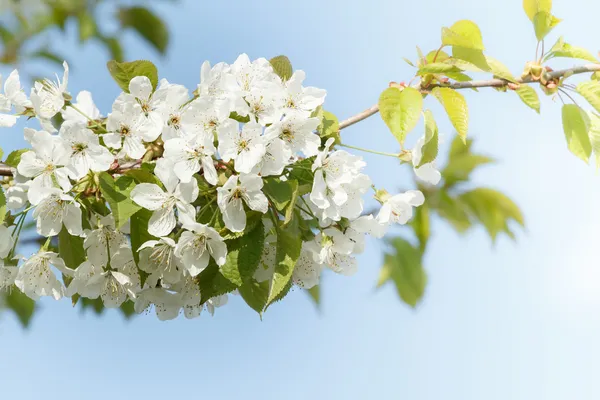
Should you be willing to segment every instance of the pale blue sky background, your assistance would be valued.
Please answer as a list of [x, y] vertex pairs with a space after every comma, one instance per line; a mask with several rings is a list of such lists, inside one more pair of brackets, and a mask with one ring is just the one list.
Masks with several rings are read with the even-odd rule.
[[[493, 247], [481, 229], [460, 238], [441, 221], [435, 221], [433, 238], [425, 261], [430, 281], [424, 301], [415, 312], [400, 303], [392, 287], [374, 291], [382, 257], [382, 244], [371, 241], [365, 254], [359, 258], [359, 272], [351, 278], [325, 274], [322, 314], [317, 313], [307, 297], [297, 290], [271, 309], [262, 320], [237, 297], [213, 317], [162, 322], [149, 315], [126, 321], [114, 311], [101, 318], [73, 311], [68, 301], [44, 301], [29, 330], [24, 332], [10, 315], [0, 320], [0, 398], [64, 400], [195, 398], [326, 399], [596, 399], [600, 397], [600, 268], [598, 264], [599, 174], [568, 153], [560, 124], [560, 105], [543, 98], [542, 118], [520, 103], [515, 94], [486, 90], [466, 94], [472, 114], [470, 131], [477, 149], [502, 161], [475, 174], [476, 182], [506, 191], [522, 208], [528, 222], [516, 245], [502, 237]], [[374, 103], [388, 82], [409, 79], [413, 72], [400, 57], [415, 58], [415, 44], [429, 51], [439, 45], [440, 28], [467, 17], [480, 25], [489, 54], [505, 62], [517, 75], [534, 55], [535, 41], [531, 25], [521, 9], [521, 1], [489, 2], [471, 0], [371, 1], [360, 2], [305, 0], [296, 2], [266, 1], [188, 1], [173, 6], [167, 2], [156, 5], [172, 29], [172, 46], [166, 59], [157, 61], [155, 54], [137, 40], [128, 40], [129, 58], [155, 58], [161, 76], [193, 88], [198, 81], [202, 60], [233, 62], [238, 54], [245, 51], [253, 58], [288, 54], [295, 67], [306, 70], [309, 84], [328, 89], [327, 108], [343, 119]], [[70, 40], [63, 46], [73, 63], [70, 92], [89, 89], [105, 114], [119, 91], [104, 67], [105, 53], [93, 44], [80, 49]], [[600, 46], [593, 32], [600, 6], [585, 0], [555, 0], [554, 13], [565, 20], [556, 30], [570, 42], [596, 51]], [[378, 116], [343, 132], [346, 143], [387, 151], [398, 147]], [[367, 156], [368, 170], [377, 185], [393, 190], [408, 186], [409, 176], [390, 160]], [[7, 151], [23, 146], [20, 130], [2, 131], [1, 145]], [[441, 116], [437, 118], [448, 142], [452, 136], [451, 126]]]

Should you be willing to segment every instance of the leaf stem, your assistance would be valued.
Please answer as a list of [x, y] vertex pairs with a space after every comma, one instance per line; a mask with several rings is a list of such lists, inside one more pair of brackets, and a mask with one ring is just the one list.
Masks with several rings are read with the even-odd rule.
[[343, 144], [337, 144], [340, 146], [356, 150], [370, 153], [379, 155], [392, 157], [394, 158], [398, 158], [400, 154], [394, 153], [390, 153], [377, 151], [349, 145]]

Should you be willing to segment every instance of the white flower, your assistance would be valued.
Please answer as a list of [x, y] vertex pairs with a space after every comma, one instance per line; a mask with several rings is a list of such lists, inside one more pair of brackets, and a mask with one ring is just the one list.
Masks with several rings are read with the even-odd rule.
[[0, 259], [6, 258], [12, 249], [14, 244], [14, 240], [8, 228], [4, 225], [0, 225]]
[[185, 138], [176, 138], [167, 140], [164, 145], [164, 157], [173, 163], [173, 173], [183, 182], [189, 182], [193, 180], [193, 175], [202, 169], [206, 182], [216, 186], [218, 178], [213, 159], [216, 150], [213, 144], [213, 137], [205, 134], [198, 134]]
[[32, 256], [24, 262], [24, 264], [20, 267], [15, 280], [15, 285], [25, 294], [32, 299], [36, 300], [43, 296], [51, 296], [58, 300], [64, 295], [64, 286], [57, 278], [51, 268], [53, 266], [63, 273], [71, 275], [73, 271], [68, 269], [61, 258], [56, 253], [40, 250], [38, 253]]
[[244, 109], [240, 111], [240, 115], [250, 115], [251, 121], [255, 121], [264, 126], [274, 123], [280, 120], [283, 113], [281, 96], [279, 92], [268, 89], [264, 90], [256, 90], [248, 94], [244, 98], [245, 102], [247, 103]]
[[5, 192], [7, 205], [8, 209], [15, 211], [20, 209], [24, 207], [27, 201], [27, 194], [31, 180], [25, 183], [19, 183], [9, 187]]
[[200, 135], [210, 137], [212, 141], [216, 138], [219, 126], [228, 119], [230, 114], [228, 104], [223, 102], [216, 102], [212, 101], [208, 98], [198, 98], [190, 103], [182, 112], [179, 123], [179, 135], [168, 135], [163, 134], [163, 139], [166, 140], [175, 137], [182, 137]]
[[[153, 138], [146, 141], [154, 141], [160, 134], [164, 124], [161, 106], [164, 100], [161, 96], [154, 96], [152, 83], [148, 77], [144, 76], [136, 76], [129, 81], [129, 93], [122, 92], [114, 103], [117, 108], [126, 109], [135, 114], [136, 116], [141, 115], [144, 121], [144, 125], [150, 129], [146, 134]], [[165, 79], [160, 83], [165, 86], [170, 85]], [[163, 92], [167, 89], [163, 87]]]
[[413, 207], [421, 206], [424, 202], [424, 196], [420, 191], [410, 190], [409, 191], [392, 196], [391, 196], [385, 200], [381, 208], [377, 217], [378, 221], [383, 224], [388, 224], [392, 223], [405, 224], [412, 218], [413, 212]]
[[225, 295], [221, 295], [210, 298], [205, 304], [207, 310], [213, 317], [215, 312], [215, 308], [218, 308], [223, 306], [228, 303], [228, 298], [227, 294], [223, 294]]
[[227, 248], [222, 238], [216, 230], [206, 225], [194, 222], [185, 225], [185, 230], [182, 234], [176, 246], [175, 254], [182, 259], [183, 265], [187, 272], [193, 277], [198, 275], [207, 267], [211, 256], [219, 267], [225, 263], [227, 252]]
[[157, 126], [151, 121], [142, 115], [136, 109], [138, 105], [125, 102], [113, 104], [113, 112], [108, 115], [106, 126], [109, 133], [102, 135], [104, 142], [109, 148], [118, 149], [122, 149], [122, 156], [127, 156], [133, 159], [139, 159], [145, 154], [146, 150], [143, 141], [151, 142], [157, 139], [161, 132], [161, 126]]
[[30, 97], [36, 116], [43, 120], [48, 120], [55, 116], [64, 106], [65, 102], [64, 94], [66, 93], [68, 81], [69, 68], [67, 63], [63, 61], [64, 72], [62, 81], [60, 81], [57, 75], [57, 81], [53, 82], [47, 79], [42, 82], [35, 82], [34, 88], [31, 91]]
[[45, 131], [36, 131], [31, 138], [31, 143], [33, 150], [23, 154], [16, 170], [23, 176], [33, 179], [28, 192], [28, 199], [33, 204], [37, 204], [41, 199], [41, 193], [44, 188], [51, 188], [55, 186], [54, 181], [65, 191], [70, 190], [72, 186], [68, 178], [68, 169], [64, 167], [70, 163], [71, 150], [67, 143], [60, 137], [52, 135]]
[[184, 111], [188, 107], [184, 107], [189, 100], [189, 91], [185, 86], [168, 83], [167, 79], [162, 79], [159, 87], [152, 97], [160, 102], [159, 109], [161, 113], [164, 124], [162, 135], [163, 140], [183, 136], [180, 134], [182, 129], [181, 122]]
[[159, 320], [163, 321], [175, 319], [179, 314], [182, 306], [179, 294], [170, 292], [162, 288], [147, 288], [138, 294], [135, 300], [134, 311], [139, 314], [145, 311], [148, 311], [153, 304], [157, 316]]
[[6, 265], [4, 264], [4, 260], [0, 259], [0, 292], [10, 287], [15, 281], [18, 271], [18, 267], [14, 266]]
[[425, 140], [423, 136], [417, 142], [415, 146], [412, 151], [412, 162], [414, 171], [417, 177], [422, 180], [428, 183], [433, 185], [437, 185], [441, 179], [441, 175], [439, 171], [435, 168], [435, 162], [426, 163], [418, 167], [421, 161], [422, 157], [422, 148], [424, 145]]
[[259, 58], [251, 62], [247, 54], [241, 54], [230, 67], [231, 73], [236, 84], [236, 89], [244, 96], [257, 89], [273, 88], [277, 83], [278, 78], [273, 69], [269, 61], [264, 58]]
[[[19, 75], [17, 70], [13, 70], [4, 83], [4, 94], [0, 94], [0, 127], [12, 127], [16, 122], [19, 116], [8, 114], [4, 114], [4, 112], [10, 112], [14, 106], [17, 113], [24, 111], [24, 107], [31, 106], [26, 96], [21, 87]], [[1, 75], [0, 77], [0, 84], [1, 82]]]
[[335, 272], [348, 276], [354, 274], [357, 269], [357, 263], [355, 258], [351, 256], [355, 249], [355, 242], [351, 235], [346, 235], [335, 228], [328, 228], [317, 235], [315, 239], [316, 243], [320, 243], [320, 248], [314, 259], [320, 264], [324, 264]]
[[71, 149], [70, 163], [67, 167], [69, 171], [70, 175], [73, 179], [81, 179], [90, 171], [98, 172], [108, 170], [115, 158], [106, 147], [100, 145], [98, 136], [88, 129], [86, 125], [79, 121], [65, 121], [60, 128], [59, 136], [67, 142]]
[[[72, 104], [83, 113], [76, 111], [73, 107], [68, 107], [61, 111], [61, 114], [65, 122], [70, 121], [75, 121], [83, 123], [87, 125], [89, 122], [88, 117], [93, 120], [97, 120], [102, 117], [92, 98], [92, 94], [88, 91], [80, 91], [76, 97], [76, 102]], [[81, 114], [85, 114], [85, 116]]]
[[42, 200], [38, 203], [31, 203], [36, 206], [32, 216], [36, 221], [37, 233], [46, 237], [59, 235], [63, 225], [72, 236], [80, 236], [83, 234], [82, 225], [82, 213], [79, 205], [71, 196], [64, 194], [59, 188], [46, 188], [42, 193]]
[[321, 272], [324, 266], [315, 261], [315, 254], [309, 243], [303, 241], [301, 252], [293, 271], [292, 280], [295, 284], [305, 289], [310, 289], [319, 283]]
[[144, 243], [139, 247], [140, 257], [139, 268], [150, 274], [145, 283], [151, 287], [155, 287], [158, 281], [169, 284], [174, 284], [179, 282], [183, 277], [183, 267], [182, 262], [179, 257], [175, 255], [176, 242], [172, 239], [167, 237], [163, 237], [158, 240], [151, 240]]
[[114, 308], [118, 307], [126, 301], [128, 297], [135, 299], [136, 294], [140, 289], [140, 278], [131, 253], [131, 248], [124, 246], [118, 249], [112, 256], [110, 265], [111, 269], [106, 271], [99, 267], [87, 262], [81, 265], [76, 272], [83, 267], [83, 269], [72, 283], [67, 290], [67, 294], [79, 293], [91, 299], [101, 298], [105, 307], [110, 308]]
[[275, 122], [265, 130], [265, 136], [270, 139], [277, 138], [282, 141], [293, 153], [301, 152], [307, 157], [311, 157], [318, 154], [321, 143], [321, 138], [314, 132], [320, 124], [319, 118], [304, 118], [296, 114], [287, 115], [280, 121]]
[[286, 115], [287, 114], [297, 113], [305, 117], [307, 117], [318, 107], [323, 104], [326, 94], [325, 90], [312, 87], [303, 87], [302, 84], [305, 78], [305, 74], [302, 70], [298, 70], [293, 73], [291, 78], [285, 83], [286, 93], [284, 106]]
[[274, 139], [267, 143], [265, 154], [260, 162], [255, 167], [252, 172], [254, 173], [258, 173], [262, 176], [281, 175], [285, 167], [290, 164], [293, 155], [291, 150], [281, 139]]
[[262, 136], [262, 126], [255, 122], [250, 122], [244, 125], [240, 132], [239, 125], [235, 120], [229, 120], [222, 124], [219, 130], [219, 152], [224, 162], [234, 160], [234, 166], [236, 171], [244, 173], [250, 173], [253, 167], [260, 162], [266, 151], [264, 140]]
[[112, 215], [108, 215], [99, 219], [97, 229], [86, 232], [84, 243], [84, 247], [87, 251], [88, 259], [96, 266], [103, 266], [107, 265], [109, 254], [112, 256], [123, 246], [128, 242], [124, 234], [115, 228], [115, 223]]
[[[183, 223], [195, 221], [196, 211], [194, 207], [190, 204], [198, 198], [199, 189], [196, 181], [184, 182], [178, 183], [177, 179], [173, 179], [168, 176], [159, 176], [166, 188], [166, 192], [162, 190], [157, 184], [144, 183], [138, 184], [131, 192], [131, 199], [139, 205], [149, 210], [154, 211], [148, 223], [148, 231], [151, 235], [159, 237], [168, 235], [176, 226], [176, 221], [175, 210], [177, 210], [179, 221]], [[165, 169], [159, 168], [156, 174], [162, 174]]]
[[246, 215], [244, 209], [244, 202], [250, 209], [266, 213], [268, 209], [268, 200], [261, 190], [263, 186], [263, 181], [258, 175], [232, 175], [222, 187], [217, 188], [217, 202], [222, 213], [224, 222], [227, 228], [233, 232], [241, 232], [245, 229], [246, 223]]

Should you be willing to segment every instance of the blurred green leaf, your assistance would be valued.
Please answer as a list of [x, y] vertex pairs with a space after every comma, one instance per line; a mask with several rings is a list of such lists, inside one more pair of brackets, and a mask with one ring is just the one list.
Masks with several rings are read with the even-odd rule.
[[466, 232], [471, 226], [471, 221], [466, 207], [461, 200], [450, 196], [445, 190], [441, 190], [438, 194], [437, 202], [435, 202], [435, 209], [440, 217], [444, 219], [453, 226], [453, 227], [457, 232], [462, 233]]
[[458, 46], [460, 47], [478, 50], [485, 50], [480, 29], [474, 22], [467, 20], [462, 20], [457, 22], [449, 28], [442, 28], [442, 44], [448, 46]]
[[472, 140], [467, 140], [464, 145], [461, 140], [457, 135], [451, 144], [447, 166], [442, 171], [442, 176], [445, 182], [445, 187], [450, 188], [460, 182], [468, 181], [472, 172], [479, 166], [493, 162], [494, 160], [486, 156], [475, 154], [471, 152]]
[[36, 303], [31, 299], [24, 294], [17, 288], [14, 285], [5, 296], [5, 303], [8, 309], [12, 310], [15, 314], [23, 327], [28, 327], [34, 312], [36, 308]]
[[97, 30], [96, 22], [94, 16], [85, 10], [78, 14], [79, 30], [79, 39], [81, 43], [83, 43], [96, 34]]
[[419, 242], [419, 248], [421, 252], [425, 251], [430, 234], [430, 213], [428, 204], [426, 203], [419, 207], [415, 207], [415, 214], [413, 218], [410, 223], [417, 238]]
[[388, 241], [392, 247], [392, 252], [385, 253], [384, 264], [381, 271], [378, 286], [390, 280], [394, 283], [397, 291], [402, 300], [411, 307], [415, 308], [424, 294], [427, 281], [427, 276], [425, 271], [422, 266], [421, 255], [420, 250], [414, 247], [411, 243], [400, 237], [396, 237]]
[[169, 43], [169, 33], [167, 27], [160, 17], [159, 17], [150, 10], [144, 7], [134, 6], [135, 7], [121, 8], [119, 11], [119, 16], [122, 28], [132, 28], [143, 38], [163, 55], [166, 51]]

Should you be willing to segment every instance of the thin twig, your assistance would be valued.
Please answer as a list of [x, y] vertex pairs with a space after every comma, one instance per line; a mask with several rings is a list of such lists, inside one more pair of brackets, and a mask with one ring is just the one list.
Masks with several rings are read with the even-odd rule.
[[[421, 89], [422, 92], [426, 93], [437, 87], [446, 87], [454, 89], [464, 89], [490, 87], [506, 87], [510, 82], [503, 79], [491, 79], [489, 80], [458, 82], [444, 85], [437, 84], [429, 86], [426, 90]], [[586, 73], [600, 71], [600, 64], [588, 64], [581, 66], [549, 72], [547, 74], [548, 79], [553, 79], [560, 78], [568, 74], [571, 75]], [[379, 112], [378, 103], [367, 109], [339, 123], [339, 129], [342, 130], [363, 120]], [[535, 83], [530, 77], [516, 79], [516, 83]]]

